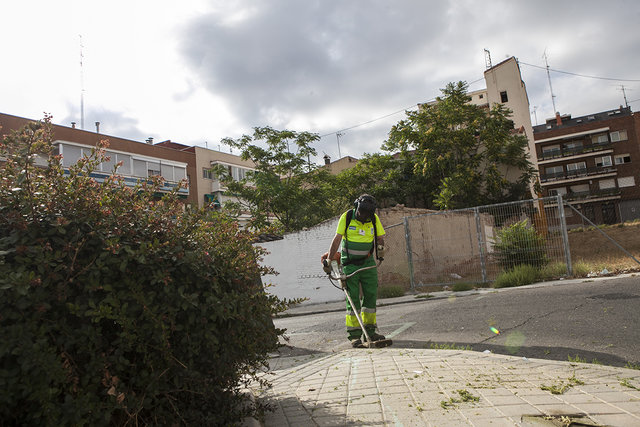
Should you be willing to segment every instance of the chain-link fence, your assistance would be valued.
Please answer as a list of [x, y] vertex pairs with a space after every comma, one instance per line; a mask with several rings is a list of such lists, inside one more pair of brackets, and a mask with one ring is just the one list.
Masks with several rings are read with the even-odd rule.
[[563, 202], [561, 196], [537, 199], [448, 211], [441, 211], [402, 218], [403, 222], [385, 226], [386, 234], [385, 238], [386, 248], [385, 261], [379, 269], [380, 282], [413, 288], [426, 285], [441, 285], [459, 283], [484, 283], [493, 281], [501, 272], [522, 264], [527, 264], [539, 267], [552, 263], [562, 263], [571, 275], [571, 264]]

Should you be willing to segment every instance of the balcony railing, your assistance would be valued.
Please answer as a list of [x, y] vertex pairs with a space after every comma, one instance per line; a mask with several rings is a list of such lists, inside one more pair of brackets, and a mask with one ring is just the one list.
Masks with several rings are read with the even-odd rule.
[[585, 146], [566, 149], [559, 149], [542, 153], [540, 159], [541, 161], [560, 158], [567, 157], [575, 155], [588, 153], [601, 151], [613, 148], [613, 144], [609, 142], [606, 143], [593, 144]]
[[568, 171], [559, 172], [548, 174], [540, 174], [540, 181], [544, 182], [562, 180], [567, 179], [571, 179], [588, 176], [597, 175], [613, 172], [616, 172], [616, 168], [612, 166], [605, 167], [596, 167], [584, 168]]
[[563, 198], [570, 201], [584, 200], [595, 199], [604, 197], [615, 196], [620, 195], [620, 188], [610, 188], [612, 189], [607, 189], [591, 191], [577, 192], [570, 192], [564, 195]]

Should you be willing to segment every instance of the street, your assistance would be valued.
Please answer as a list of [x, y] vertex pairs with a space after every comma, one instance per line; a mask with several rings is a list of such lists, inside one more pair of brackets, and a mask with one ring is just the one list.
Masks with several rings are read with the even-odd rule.
[[[485, 289], [462, 295], [454, 294], [445, 298], [415, 298], [415, 302], [380, 307], [386, 300], [380, 300], [377, 315], [380, 332], [393, 340], [393, 348], [465, 349], [480, 352], [484, 351], [522, 357], [561, 360], [571, 360], [617, 366], [640, 367], [640, 276], [599, 279], [584, 279], [551, 285], [537, 285], [499, 290]], [[277, 328], [286, 328], [289, 340], [279, 353], [283, 356], [334, 352], [349, 348], [344, 325], [344, 311], [274, 319]]]

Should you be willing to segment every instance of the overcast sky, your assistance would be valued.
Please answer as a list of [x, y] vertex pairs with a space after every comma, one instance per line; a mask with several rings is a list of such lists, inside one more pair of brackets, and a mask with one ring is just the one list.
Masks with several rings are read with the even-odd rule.
[[[640, 0], [523, 1], [423, 0], [368, 1], [364, 0], [184, 0], [111, 0], [105, 3], [85, 0], [4, 0], [0, 6], [2, 51], [0, 89], [0, 112], [39, 120], [45, 112], [52, 114], [54, 123], [70, 126], [71, 121], [81, 122], [81, 93], [84, 88], [84, 128], [92, 131], [99, 120], [101, 133], [142, 141], [149, 137], [228, 151], [219, 141], [225, 137], [236, 138], [258, 126], [313, 132], [323, 136], [316, 147], [320, 157], [325, 153], [338, 159], [338, 130], [341, 156], [378, 152], [392, 125], [403, 119], [405, 110], [436, 97], [448, 82], [465, 80], [472, 90], [484, 88], [485, 49], [489, 50], [494, 65], [512, 55], [518, 58], [528, 91], [534, 125], [554, 115], [543, 55], [546, 51], [550, 68], [567, 73], [550, 72], [557, 110], [577, 116], [615, 108], [624, 103], [622, 85], [632, 110], [640, 110]], [[84, 64], [80, 67], [81, 42]]]

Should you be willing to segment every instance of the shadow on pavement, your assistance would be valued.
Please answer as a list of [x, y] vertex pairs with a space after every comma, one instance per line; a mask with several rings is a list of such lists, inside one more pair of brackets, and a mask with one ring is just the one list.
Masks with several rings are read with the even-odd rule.
[[628, 363], [638, 364], [639, 361], [629, 361], [617, 356], [605, 353], [565, 347], [519, 346], [506, 346], [477, 343], [417, 341], [407, 340], [394, 340], [392, 348], [431, 349], [436, 350], [440, 349], [455, 350], [467, 350], [481, 352], [488, 350], [493, 353], [517, 357], [522, 357], [571, 362], [577, 362], [597, 364], [619, 367], [627, 367]]

